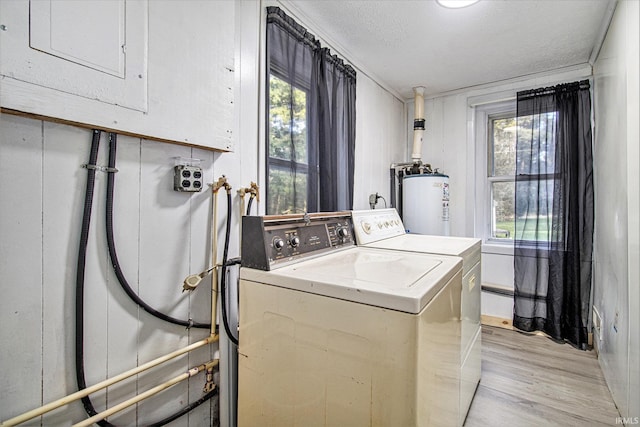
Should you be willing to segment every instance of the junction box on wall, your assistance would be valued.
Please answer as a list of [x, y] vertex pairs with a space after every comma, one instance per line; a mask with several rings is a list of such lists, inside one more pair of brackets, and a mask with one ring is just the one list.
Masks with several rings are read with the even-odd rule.
[[203, 174], [201, 166], [200, 168], [201, 159], [195, 159], [176, 157], [176, 164], [174, 167], [174, 190], [182, 192], [198, 192], [202, 190], [203, 184]]

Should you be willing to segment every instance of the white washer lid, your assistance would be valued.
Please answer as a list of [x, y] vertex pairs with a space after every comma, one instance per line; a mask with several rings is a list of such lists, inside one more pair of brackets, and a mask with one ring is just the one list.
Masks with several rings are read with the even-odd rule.
[[480, 260], [481, 250], [481, 239], [470, 238], [411, 234], [405, 234], [366, 244], [366, 247], [411, 252], [458, 256], [463, 258], [463, 267], [465, 272], [471, 269]]
[[382, 250], [364, 247], [355, 247], [269, 271], [242, 268], [240, 274], [242, 279], [321, 295], [416, 314], [420, 312], [427, 304], [462, 267], [462, 259], [455, 257]]

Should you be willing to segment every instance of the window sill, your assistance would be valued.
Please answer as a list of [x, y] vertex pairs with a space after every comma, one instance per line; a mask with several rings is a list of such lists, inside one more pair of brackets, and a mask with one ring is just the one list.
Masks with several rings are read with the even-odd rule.
[[498, 242], [490, 240], [484, 240], [482, 244], [482, 248], [481, 250], [483, 254], [492, 254], [513, 256], [514, 250], [513, 242], [506, 243]]

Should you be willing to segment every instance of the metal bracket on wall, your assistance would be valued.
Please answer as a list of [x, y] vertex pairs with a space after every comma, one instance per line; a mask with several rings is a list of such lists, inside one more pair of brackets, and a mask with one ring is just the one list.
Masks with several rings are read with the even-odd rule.
[[112, 173], [116, 173], [120, 171], [116, 168], [115, 168], [104, 166], [88, 164], [83, 164], [81, 168], [85, 168], [89, 170], [94, 170], [102, 172]]

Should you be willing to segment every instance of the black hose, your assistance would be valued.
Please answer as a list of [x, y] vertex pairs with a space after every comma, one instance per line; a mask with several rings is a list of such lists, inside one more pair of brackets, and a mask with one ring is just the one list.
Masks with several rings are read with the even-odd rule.
[[[89, 161], [87, 165], [88, 174], [85, 195], [80, 241], [77, 262], [76, 285], [75, 320], [75, 361], [77, 385], [79, 390], [86, 389], [86, 382], [84, 372], [84, 290], [87, 247], [95, 182], [95, 168], [97, 161], [101, 131], [93, 130]], [[167, 418], [151, 425], [156, 426], [163, 426], [189, 412], [217, 394], [217, 388]], [[91, 417], [98, 414], [92, 403], [89, 396], [85, 396], [80, 399], [87, 414]], [[116, 427], [105, 419], [96, 422], [99, 426]], [[114, 144], [113, 153], [115, 159], [115, 146], [116, 134], [110, 134], [110, 141]], [[110, 159], [110, 167], [115, 167], [115, 160], [113, 166]], [[113, 196], [113, 184], [110, 191]], [[114, 175], [110, 172], [109, 179]]]
[[240, 343], [231, 331], [228, 319], [226, 303], [227, 296], [226, 291], [226, 274], [228, 265], [228, 253], [230, 236], [231, 220], [231, 195], [229, 191], [227, 193], [227, 217], [222, 265], [221, 290], [221, 307], [222, 311], [221, 315], [225, 331], [230, 341], [237, 346]]
[[396, 177], [395, 172], [396, 174], [396, 169], [394, 168], [390, 168], [390, 201], [391, 199], [390, 207], [394, 207], [397, 203], [396, 198]]
[[[162, 320], [189, 328], [192, 327], [197, 328], [208, 329], [211, 327], [211, 323], [201, 323], [190, 320], [183, 320], [172, 317], [153, 308], [140, 298], [133, 290], [126, 279], [122, 271], [118, 260], [113, 233], [113, 200], [115, 180], [115, 173], [109, 173], [107, 183], [106, 216], [106, 230], [109, 253], [115, 274], [122, 288], [131, 299], [148, 313]], [[117, 134], [110, 133], [110, 138], [109, 157], [108, 164], [109, 168], [115, 169], [116, 162]]]
[[[90, 224], [95, 181], [95, 168], [97, 160], [101, 131], [93, 129], [89, 161], [87, 165], [88, 170], [79, 248], [77, 261], [76, 284], [75, 321], [75, 358], [76, 378], [78, 389], [81, 390], [86, 388], [86, 384], [84, 370], [84, 290], [87, 246]], [[86, 413], [91, 417], [97, 414], [97, 413], [88, 395], [81, 398]], [[113, 426], [107, 420], [102, 420], [97, 423], [101, 426]]]
[[253, 193], [250, 197], [250, 198], [247, 205], [246, 214], [247, 216], [251, 215], [251, 208], [254, 197]]

